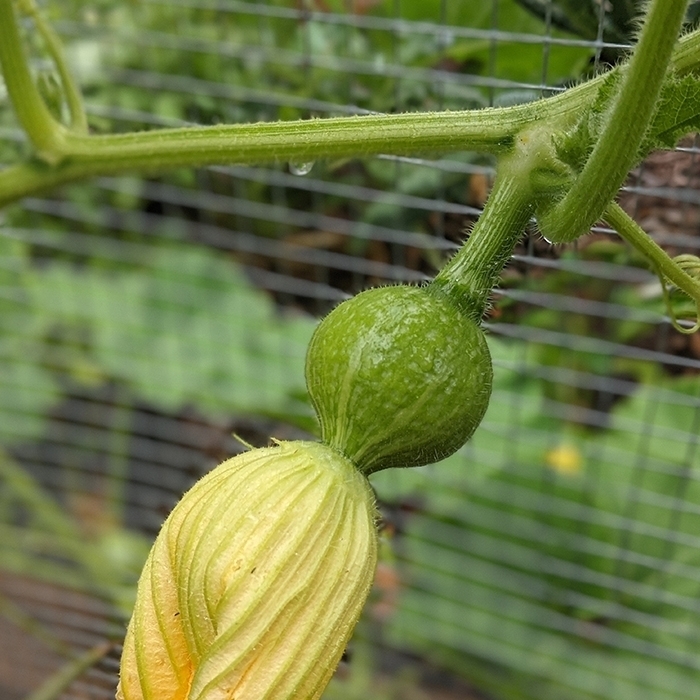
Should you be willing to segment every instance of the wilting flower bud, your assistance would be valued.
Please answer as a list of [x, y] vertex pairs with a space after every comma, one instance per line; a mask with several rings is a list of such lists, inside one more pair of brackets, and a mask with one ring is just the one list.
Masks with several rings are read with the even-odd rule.
[[313, 700], [319, 698], [335, 669], [360, 614], [372, 582], [376, 561], [375, 501], [368, 482], [349, 461], [330, 448], [313, 442], [283, 442], [274, 447], [252, 450], [223, 463], [193, 486], [171, 513], [154, 544], [139, 583], [136, 606], [125, 638], [118, 700]]

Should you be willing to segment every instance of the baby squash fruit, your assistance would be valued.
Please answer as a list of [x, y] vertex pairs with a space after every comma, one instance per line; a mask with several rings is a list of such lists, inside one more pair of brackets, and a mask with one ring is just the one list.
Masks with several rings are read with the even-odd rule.
[[366, 474], [390, 467], [417, 466], [438, 461], [452, 454], [468, 440], [482, 419], [490, 397], [492, 381], [491, 359], [484, 335], [477, 323], [463, 314], [444, 292], [433, 286], [415, 287], [400, 285], [368, 290], [339, 305], [318, 326], [309, 345], [306, 362], [307, 388], [320, 422], [323, 441], [344, 455]]

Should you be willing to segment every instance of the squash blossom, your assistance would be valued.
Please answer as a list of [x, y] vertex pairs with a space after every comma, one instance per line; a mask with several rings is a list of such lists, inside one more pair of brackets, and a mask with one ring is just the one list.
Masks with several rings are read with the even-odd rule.
[[317, 327], [307, 353], [307, 387], [321, 426], [323, 443], [285, 442], [229, 459], [196, 484], [173, 510], [157, 538], [140, 579], [134, 613], [126, 634], [117, 700], [318, 700], [330, 679], [358, 619], [372, 583], [377, 558], [376, 507], [366, 475], [385, 468], [417, 466], [449, 456], [470, 437], [485, 413], [491, 390], [492, 366], [483, 331], [442, 288], [397, 286], [366, 291], [336, 307]]
[[176, 506], [161, 529], [141, 575], [134, 612], [128, 628], [122, 658], [117, 700], [313, 700], [320, 697], [339, 661], [368, 595], [376, 564], [377, 543], [375, 498], [366, 479], [346, 458], [325, 445], [309, 442], [282, 442], [273, 447], [252, 450], [227, 461], [198, 481]]

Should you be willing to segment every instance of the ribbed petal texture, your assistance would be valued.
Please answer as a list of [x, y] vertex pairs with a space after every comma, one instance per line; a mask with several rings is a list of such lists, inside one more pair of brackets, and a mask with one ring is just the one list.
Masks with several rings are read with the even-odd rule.
[[310, 442], [284, 442], [275, 447], [253, 450], [223, 463], [192, 487], [171, 513], [154, 544], [139, 583], [136, 607], [126, 635], [117, 700], [313, 700], [320, 697], [338, 662], [360, 614], [374, 577], [377, 543], [374, 496], [367, 481], [348, 460], [324, 445]]

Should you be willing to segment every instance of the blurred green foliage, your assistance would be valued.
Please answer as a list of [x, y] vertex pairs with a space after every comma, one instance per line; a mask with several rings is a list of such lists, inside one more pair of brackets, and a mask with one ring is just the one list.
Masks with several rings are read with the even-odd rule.
[[129, 616], [135, 599], [135, 585], [150, 547], [147, 537], [126, 529], [117, 522], [103, 528], [92, 537], [88, 537], [67, 509], [58, 504], [32, 476], [3, 449], [0, 455], [0, 559], [2, 570], [52, 583], [72, 590], [98, 595], [106, 601], [122, 616]]
[[[605, 42], [626, 45], [633, 42], [635, 34], [639, 27], [639, 20], [645, 4], [645, 0], [618, 0], [605, 5], [597, 0], [516, 0], [519, 4], [544, 21], [548, 21], [555, 27], [589, 40], [594, 40], [599, 37]], [[700, 2], [692, 0], [687, 7], [686, 23], [687, 27], [696, 27], [700, 14]], [[620, 56], [621, 51], [608, 48], [603, 50], [609, 60], [614, 60]]]
[[419, 651], [437, 663], [461, 671], [499, 698], [636, 698], [644, 686], [644, 698], [692, 697], [698, 673], [690, 651], [700, 618], [696, 595], [700, 561], [700, 478], [697, 439], [700, 422], [700, 400], [695, 376], [639, 385], [609, 411], [606, 429], [584, 429], [565, 419], [566, 405], [548, 400], [542, 380], [522, 374], [524, 347], [489, 339], [497, 366], [492, 403], [483, 423], [462, 454], [450, 458], [433, 470], [410, 470], [377, 475], [373, 483], [384, 499], [398, 493], [414, 505], [396, 547], [404, 588], [385, 634], [390, 642]]
[[[352, 16], [344, 0], [296, 5], [284, 0], [275, 0], [256, 7], [256, 3], [236, 3], [230, 7], [182, 2], [107, 2], [64, 2], [51, 4], [52, 17], [70, 38], [69, 50], [90, 99], [167, 117], [203, 123], [310, 116], [315, 108], [294, 107], [306, 98], [329, 110], [350, 105], [375, 112], [484, 106], [495, 94], [512, 101], [514, 87], [522, 94], [523, 85], [539, 86], [544, 78], [550, 86], [577, 79], [592, 54], [590, 48], [557, 44], [547, 46], [546, 57], [541, 43], [521, 38], [544, 36], [544, 24], [519, 7], [515, 0], [502, 0], [497, 7], [487, 3], [404, 0], [399, 7], [389, 2], [358, 4], [358, 14]], [[197, 92], [175, 90], [141, 91], [118, 80], [122, 69], [142, 71], [146, 68], [164, 76], [186, 76], [202, 81]], [[484, 83], [485, 78], [506, 82], [496, 91]], [[505, 34], [495, 43], [487, 31], [496, 28]], [[237, 96], [234, 101], [217, 99], [216, 91]], [[323, 7], [330, 12], [313, 12]], [[551, 36], [563, 36], [555, 30]]]
[[[665, 378], [649, 363], [543, 342], [491, 340], [496, 372], [493, 400], [483, 426], [463, 451], [435, 468], [377, 474], [373, 483], [388, 506], [412, 503], [393, 542], [402, 588], [381, 628], [387, 642], [466, 676], [495, 697], [570, 700], [600, 698], [657, 700], [695, 696], [697, 684], [684, 645], [699, 622], [693, 600], [700, 563], [693, 538], [699, 529], [700, 496], [692, 437], [698, 433], [697, 381], [693, 377]], [[233, 414], [273, 415], [312, 429], [303, 380], [304, 350], [314, 324], [309, 317], [278, 304], [248, 281], [235, 253], [198, 242], [187, 227], [188, 220], [270, 239], [306, 229], [283, 219], [288, 211], [312, 211], [356, 222], [340, 252], [368, 255], [372, 225], [428, 237], [438, 231], [427, 202], [470, 203], [464, 174], [376, 160], [326, 164], [332, 180], [377, 194], [352, 200], [300, 186], [285, 189], [253, 179], [177, 171], [160, 179], [174, 189], [157, 191], [153, 180], [89, 183], [64, 189], [57, 200], [27, 202], [8, 211], [0, 235], [0, 441], [6, 448], [42, 437], [52, 407], [69, 395], [110, 385], [166, 414], [192, 404], [210, 420]], [[236, 3], [237, 12], [174, 1], [64, 0], [47, 5], [86, 93], [93, 131], [112, 131], [168, 124], [308, 117], [359, 110], [390, 111], [467, 108], [539, 98], [541, 84], [564, 86], [589, 69], [591, 48], [545, 42], [546, 24], [510, 0], [491, 3], [412, 0], [370, 3], [353, 19], [345, 1]], [[88, 537], [77, 520], [5, 451], [0, 456], [0, 560], [7, 569], [101, 594], [126, 614], [147, 541], [114, 518]], [[580, 314], [546, 304], [523, 311], [517, 299], [499, 304], [505, 320], [546, 331], [623, 343], [639, 339], [662, 304], [610, 279], [594, 280], [563, 268], [520, 284], [518, 290], [556, 296], [566, 291], [595, 303], [624, 305], [640, 313], [624, 318]], [[371, 649], [360, 646], [348, 683], [331, 685], [327, 698], [409, 698], [414, 678], [378, 685]], [[560, 370], [628, 382], [609, 407], [596, 412], [597, 391], [556, 377]], [[0, 160], [8, 161], [23, 148], [8, 109], [0, 109]], [[592, 261], [628, 267], [641, 264], [616, 245], [581, 252]], [[440, 253], [425, 245], [414, 268], [430, 273], [440, 264]], [[241, 201], [279, 209], [278, 220], [247, 215]], [[300, 13], [324, 5], [341, 21]], [[452, 161], [466, 166], [482, 162], [473, 154], [456, 154]], [[115, 470], [115, 500], [122, 498], [123, 476]], [[404, 197], [421, 198], [421, 206], [406, 207]], [[562, 1], [551, 6], [559, 13], [574, 7]], [[392, 20], [418, 22], [410, 32]], [[528, 367], [553, 370], [535, 377]], [[635, 4], [614, 3], [616, 13]], [[578, 34], [592, 39], [588, 23]], [[50, 70], [41, 80], [55, 87]], [[506, 32], [496, 42], [490, 29]]]
[[[166, 412], [193, 403], [210, 416], [237, 413], [307, 415], [303, 374], [305, 348], [314, 324], [308, 317], [276, 311], [270, 298], [252, 288], [234, 263], [214, 251], [191, 245], [150, 246], [120, 242], [117, 256], [107, 268], [62, 261], [33, 265], [27, 243], [11, 238], [7, 229], [0, 239], [0, 327], [3, 339], [0, 375], [4, 391], [0, 392], [0, 437], [6, 443], [40, 436], [47, 409], [71, 387], [116, 383]], [[85, 249], [115, 249], [96, 238]]]

